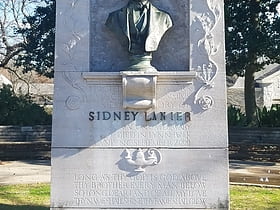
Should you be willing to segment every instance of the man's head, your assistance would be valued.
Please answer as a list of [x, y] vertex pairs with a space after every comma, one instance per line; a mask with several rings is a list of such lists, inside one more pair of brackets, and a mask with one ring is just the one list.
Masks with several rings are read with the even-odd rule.
[[149, 0], [129, 0], [131, 1], [144, 3], [148, 1]]
[[145, 4], [146, 6], [149, 1], [147, 0], [129, 0], [129, 4], [132, 5], [138, 5], [138, 7], [142, 8]]

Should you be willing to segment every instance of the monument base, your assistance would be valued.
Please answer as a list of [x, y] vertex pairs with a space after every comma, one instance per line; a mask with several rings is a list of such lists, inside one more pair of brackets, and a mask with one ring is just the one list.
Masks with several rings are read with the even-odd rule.
[[[137, 166], [128, 163], [125, 149], [53, 149], [53, 156], [58, 157], [68, 157], [66, 158], [56, 158], [51, 164], [57, 169], [52, 174], [52, 182], [53, 186], [65, 186], [61, 188], [52, 191], [53, 201], [59, 207], [74, 209], [112, 209], [116, 208], [121, 209], [163, 209], [161, 208], [170, 209], [226, 209], [228, 204], [227, 189], [227, 182], [228, 178], [227, 171], [227, 150], [219, 149], [180, 149], [176, 150], [170, 149], [157, 149], [161, 152], [162, 159], [159, 164], [143, 166], [145, 170], [139, 171]], [[137, 151], [137, 149], [132, 148], [128, 150], [132, 153]], [[146, 153], [148, 149], [141, 150]], [[62, 193], [64, 198], [59, 197]], [[148, 159], [147, 154], [144, 158]]]

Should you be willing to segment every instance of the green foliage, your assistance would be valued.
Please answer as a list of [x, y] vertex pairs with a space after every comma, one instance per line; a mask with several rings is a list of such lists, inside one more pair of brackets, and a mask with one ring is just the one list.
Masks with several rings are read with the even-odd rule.
[[276, 8], [279, 3], [279, 0], [269, 0], [265, 1], [261, 0], [225, 0], [226, 43], [226, 50], [227, 72], [229, 75], [234, 74], [243, 75], [249, 66], [253, 64], [256, 72], [262, 69], [264, 65], [271, 63], [280, 62], [280, 35], [279, 31], [280, 25], [280, 14], [277, 12]]
[[22, 95], [18, 96], [13, 93], [10, 86], [4, 86], [0, 91], [0, 125], [17, 125], [21, 126], [30, 125], [38, 125], [51, 124], [51, 116], [46, 113], [43, 108], [36, 104], [31, 101], [30, 97]]
[[228, 107], [228, 125], [231, 126], [245, 126], [246, 124], [246, 118], [244, 113], [242, 113], [240, 109], [232, 105]]
[[258, 109], [258, 113], [259, 123], [260, 127], [280, 127], [280, 105], [273, 105], [270, 110], [266, 110], [268, 109], [265, 107], [262, 109]]
[[226, 56], [227, 74], [230, 75], [236, 74], [240, 76], [245, 76], [245, 110], [248, 124], [253, 125], [256, 121], [256, 110], [254, 82], [254, 73], [263, 69], [266, 64], [275, 63], [280, 63], [280, 35], [279, 31], [280, 25], [280, 15], [276, 9], [280, 0], [225, 0], [225, 18]]
[[[262, 108], [258, 108], [257, 117], [257, 118], [253, 125], [257, 126], [258, 127], [280, 127], [280, 105], [272, 105], [271, 109], [269, 110], [265, 107], [261, 109]], [[228, 107], [228, 125], [231, 126], [252, 126], [247, 124], [246, 120], [246, 116], [240, 109], [232, 105]]]
[[25, 72], [32, 70], [36, 70], [39, 74], [44, 75], [49, 77], [53, 77], [54, 61], [55, 32], [55, 0], [44, 0], [46, 6], [37, 7], [33, 16], [27, 16], [24, 21], [25, 27], [22, 29], [18, 30], [18, 33], [22, 34], [26, 41], [24, 44], [24, 52], [19, 55], [16, 61], [16, 65], [22, 67]]

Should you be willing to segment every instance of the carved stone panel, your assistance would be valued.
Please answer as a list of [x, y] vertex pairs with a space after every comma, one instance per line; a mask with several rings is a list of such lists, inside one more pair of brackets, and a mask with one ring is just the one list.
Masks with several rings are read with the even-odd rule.
[[[127, 161], [127, 153], [122, 149], [54, 149], [52, 165], [57, 169], [52, 174], [53, 186], [61, 185], [64, 188], [57, 188], [52, 190], [52, 202], [57, 205], [53, 207], [96, 209], [106, 208], [107, 209], [115, 208], [124, 209], [145, 208], [150, 209], [160, 209], [164, 206], [165, 209], [200, 209], [204, 208], [211, 209], [226, 209], [228, 204], [227, 189], [227, 182], [228, 178], [227, 171], [227, 151], [222, 149], [200, 149], [194, 150], [182, 149], [176, 150], [164, 149], [150, 150], [155, 152], [154, 153], [144, 150], [142, 152], [146, 162], [150, 162], [150, 164], [142, 165], [138, 169]], [[130, 152], [137, 151], [136, 149], [129, 149]], [[149, 160], [151, 154], [154, 156]], [[159, 161], [157, 165], [155, 161]]]
[[[55, 81], [57, 85], [55, 86], [56, 92], [55, 96], [56, 106], [54, 110], [54, 114], [53, 147], [118, 147], [122, 146], [143, 147], [153, 147], [157, 146], [170, 148], [187, 147], [219, 147], [227, 145], [226, 120], [225, 116], [217, 113], [221, 113], [226, 111], [223, 104], [218, 103], [211, 109], [202, 113], [196, 112], [196, 106], [194, 103], [194, 90], [191, 81], [195, 74], [190, 73], [186, 74], [165, 74], [159, 73], [158, 78], [156, 100], [156, 108], [147, 110], [132, 110], [123, 108], [123, 95], [121, 74], [117, 73], [113, 75], [89, 73], [85, 74], [77, 73], [57, 73]], [[220, 93], [214, 93], [213, 96], [218, 98]], [[76, 119], [80, 119], [78, 124]], [[66, 131], [71, 131], [71, 135]]]
[[194, 102], [199, 107], [201, 112], [203, 112], [213, 108], [216, 104], [217, 98], [213, 96], [213, 92], [220, 92], [219, 99], [226, 101], [225, 96], [225, 61], [224, 30], [224, 26], [223, 1], [219, 0], [190, 0], [190, 69], [198, 73], [197, 79], [194, 83], [197, 89], [195, 95]]

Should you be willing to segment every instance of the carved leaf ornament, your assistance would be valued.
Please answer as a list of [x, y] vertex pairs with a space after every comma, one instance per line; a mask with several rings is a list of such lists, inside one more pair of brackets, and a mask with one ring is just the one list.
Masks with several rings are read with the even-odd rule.
[[196, 16], [196, 18], [201, 24], [205, 34], [203, 38], [198, 41], [197, 45], [203, 55], [205, 55], [205, 51], [209, 62], [197, 67], [198, 77], [202, 84], [198, 90], [195, 95], [195, 99], [194, 103], [199, 105], [202, 110], [207, 110], [213, 107], [214, 103], [214, 99], [210, 96], [206, 95], [201, 95], [202, 90], [209, 89], [214, 87], [214, 80], [217, 74], [218, 68], [216, 63], [213, 58], [218, 52], [220, 47], [220, 43], [216, 44], [214, 38], [213, 30], [214, 30], [221, 16], [221, 8], [218, 0], [207, 0], [207, 4], [211, 13], [204, 13]]

